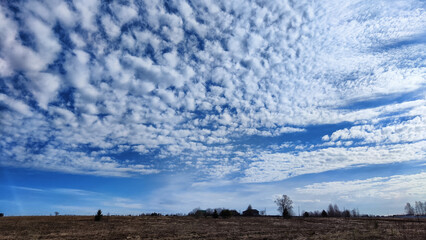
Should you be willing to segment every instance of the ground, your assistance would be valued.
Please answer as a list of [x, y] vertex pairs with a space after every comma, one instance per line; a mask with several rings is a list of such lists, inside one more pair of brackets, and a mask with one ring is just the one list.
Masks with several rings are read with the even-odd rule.
[[426, 240], [426, 219], [363, 218], [300, 218], [284, 219], [277, 217], [235, 217], [227, 219], [199, 218], [180, 216], [143, 216], [139, 217], [123, 216], [104, 216], [101, 222], [95, 222], [93, 216], [39, 216], [35, 217], [0, 217], [0, 239], [407, 239], [412, 240], [419, 239]]

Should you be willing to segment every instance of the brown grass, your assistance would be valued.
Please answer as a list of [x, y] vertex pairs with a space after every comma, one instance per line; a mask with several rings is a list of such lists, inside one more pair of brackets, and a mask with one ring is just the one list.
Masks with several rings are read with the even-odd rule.
[[379, 218], [375, 219], [365, 218], [359, 219], [315, 218], [295, 218], [287, 220], [275, 217], [254, 217], [250, 218], [236, 217], [228, 219], [221, 219], [165, 216], [155, 217], [148, 216], [138, 217], [111, 216], [106, 222], [106, 217], [100, 222], [95, 222], [93, 216], [44, 216], [42, 217], [6, 217], [0, 218], [0, 239], [344, 239], [407, 239], [412, 240], [419, 239], [426, 240], [426, 220]]

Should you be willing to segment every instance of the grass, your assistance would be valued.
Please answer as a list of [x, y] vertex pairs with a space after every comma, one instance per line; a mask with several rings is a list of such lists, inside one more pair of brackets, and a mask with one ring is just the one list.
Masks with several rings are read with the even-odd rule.
[[426, 239], [426, 220], [381, 218], [353, 218], [349, 219], [337, 218], [300, 218], [284, 219], [276, 217], [237, 217], [226, 219], [200, 218], [172, 216], [159, 216], [155, 217], [149, 216], [134, 217], [128, 216], [112, 216], [108, 218], [104, 216], [103, 221], [95, 222], [93, 216], [41, 216], [39, 217], [6, 217], [0, 218], [0, 239], [171, 239], [299, 239], [402, 239]]

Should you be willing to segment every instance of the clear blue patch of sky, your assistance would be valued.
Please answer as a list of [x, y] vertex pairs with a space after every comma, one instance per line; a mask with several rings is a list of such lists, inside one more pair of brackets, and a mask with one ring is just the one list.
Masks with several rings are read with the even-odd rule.
[[[123, 161], [127, 160], [133, 163], [142, 164], [153, 164], [157, 163], [158, 165], [158, 161], [155, 160], [160, 152], [159, 148], [146, 153], [141, 153], [133, 151], [132, 150], [120, 152], [118, 153], [106, 154], [106, 156], [109, 156], [114, 159], [119, 159], [117, 160]], [[111, 150], [114, 151], [114, 150], [115, 149]]]
[[[170, 180], [170, 175], [158, 174], [135, 176], [130, 178], [124, 177], [108, 177], [50, 172], [22, 168], [0, 167], [0, 201], [2, 204], [0, 207], [0, 212], [4, 212], [8, 215], [43, 215], [55, 212], [54, 206], [60, 205], [79, 206], [90, 206], [101, 207], [105, 202], [115, 198], [123, 198], [136, 199], [138, 203], [147, 201], [153, 192], [167, 185]], [[73, 189], [80, 190], [84, 190], [73, 194]], [[68, 211], [78, 214], [78, 211], [72, 211], [71, 209]]]
[[[32, 169], [5, 167], [1, 167], [0, 172], [1, 173], [0, 178], [1, 182], [0, 187], [19, 186], [34, 188], [48, 189], [53, 188], [65, 188], [80, 189], [88, 191], [98, 192], [110, 194], [125, 195], [136, 195], [139, 193], [149, 193], [165, 183], [163, 173], [146, 175], [140, 175], [129, 177], [114, 177], [90, 175], [71, 174], [55, 172], [41, 171]], [[1, 199], [7, 195], [7, 194], [0, 198]]]

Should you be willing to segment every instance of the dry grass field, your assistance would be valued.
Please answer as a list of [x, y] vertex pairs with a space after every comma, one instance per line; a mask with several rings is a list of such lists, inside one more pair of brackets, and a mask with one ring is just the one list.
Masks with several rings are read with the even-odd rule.
[[276, 217], [237, 217], [226, 219], [201, 218], [169, 216], [159, 216], [155, 217], [149, 216], [137, 217], [111, 216], [108, 220], [105, 216], [101, 222], [95, 222], [91, 216], [45, 216], [43, 217], [6, 217], [0, 218], [0, 239], [407, 239], [412, 240], [419, 239], [426, 240], [426, 220], [381, 218], [373, 219], [362, 218], [358, 219], [328, 218], [295, 218], [287, 220]]

